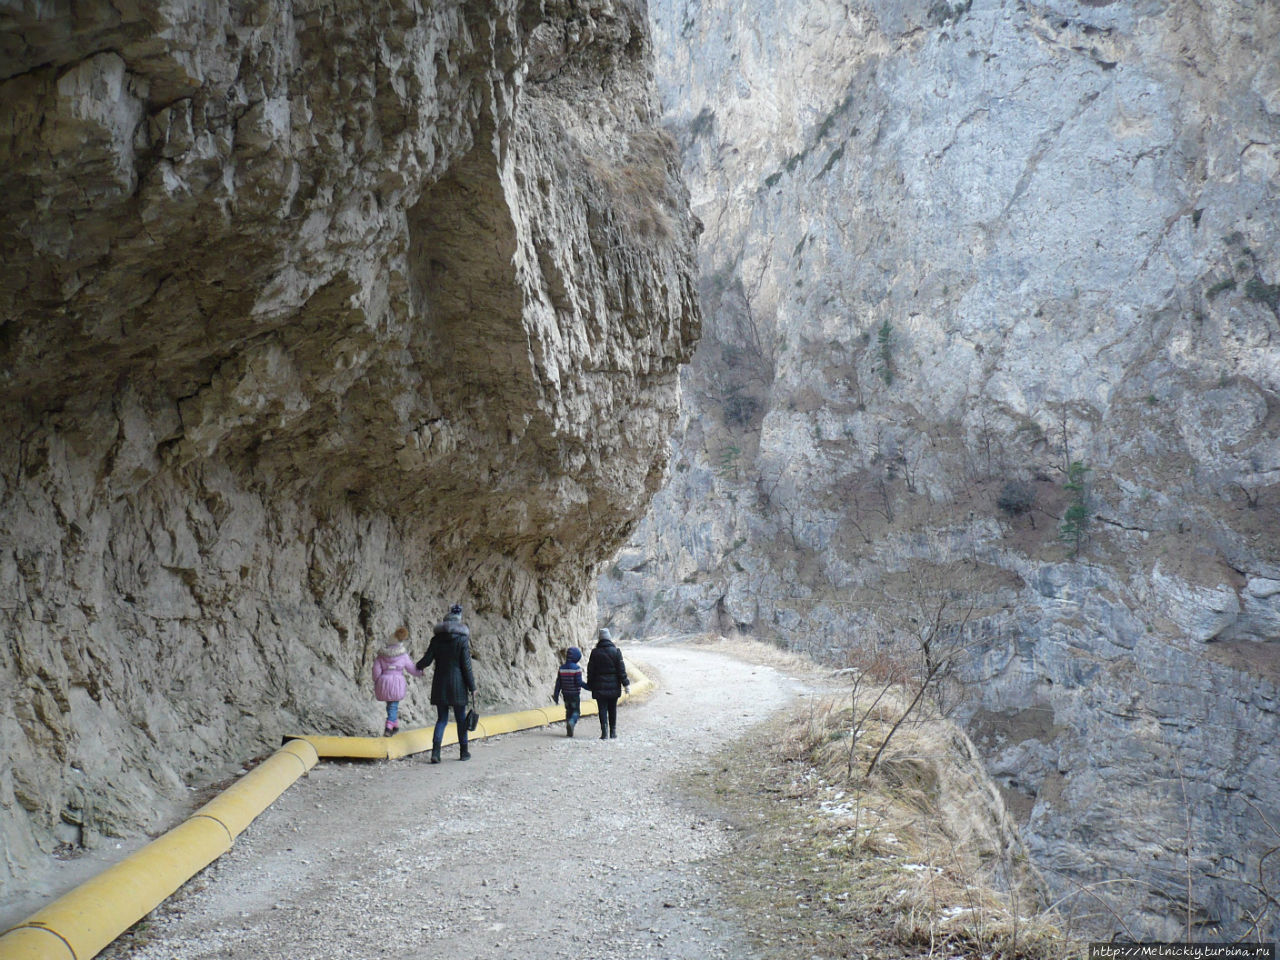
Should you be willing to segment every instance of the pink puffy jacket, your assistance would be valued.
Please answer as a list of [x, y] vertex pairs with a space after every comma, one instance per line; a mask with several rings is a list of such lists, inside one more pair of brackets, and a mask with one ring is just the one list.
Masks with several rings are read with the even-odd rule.
[[417, 668], [403, 646], [397, 642], [384, 647], [375, 660], [372, 669], [375, 697], [381, 701], [399, 701], [405, 697], [407, 690], [406, 672], [416, 676], [422, 676], [422, 671]]

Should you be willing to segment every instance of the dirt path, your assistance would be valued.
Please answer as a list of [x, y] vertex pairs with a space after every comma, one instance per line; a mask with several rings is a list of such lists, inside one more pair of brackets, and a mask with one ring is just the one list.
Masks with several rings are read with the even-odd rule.
[[390, 957], [498, 960], [752, 957], [754, 951], [704, 872], [703, 861], [725, 848], [727, 827], [681, 796], [673, 778], [792, 700], [803, 686], [771, 669], [697, 647], [630, 644], [623, 652], [650, 671], [660, 688], [644, 702], [619, 709], [619, 739], [601, 742], [595, 717], [584, 718], [575, 739], [564, 737], [563, 725], [479, 742], [469, 763], [457, 762], [457, 748], [446, 748], [444, 763], [431, 767], [424, 757], [374, 764], [323, 762], [256, 821], [229, 853], [158, 910], [148, 927], [119, 941], [100, 956], [157, 960], [286, 956], [294, 960]]

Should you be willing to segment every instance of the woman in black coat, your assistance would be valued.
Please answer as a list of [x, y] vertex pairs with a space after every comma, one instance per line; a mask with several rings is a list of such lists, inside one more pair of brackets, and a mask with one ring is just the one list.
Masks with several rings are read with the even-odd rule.
[[589, 658], [587, 674], [587, 686], [597, 702], [601, 728], [601, 739], [616, 738], [616, 716], [618, 699], [624, 688], [629, 690], [629, 681], [621, 652], [613, 643], [608, 628], [602, 628], [599, 632], [599, 639]]
[[431, 763], [439, 763], [441, 758], [441, 743], [448, 721], [449, 709], [453, 708], [457, 729], [461, 760], [470, 759], [465, 713], [467, 699], [475, 690], [469, 643], [469, 629], [461, 619], [462, 609], [460, 605], [454, 603], [445, 619], [435, 627], [427, 653], [415, 664], [420, 671], [434, 662], [434, 667], [430, 702], [437, 707], [438, 717], [434, 730]]

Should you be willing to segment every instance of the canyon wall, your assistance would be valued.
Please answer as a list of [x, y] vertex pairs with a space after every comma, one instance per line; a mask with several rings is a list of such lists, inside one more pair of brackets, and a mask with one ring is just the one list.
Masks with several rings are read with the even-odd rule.
[[[417, 653], [451, 601], [467, 608], [482, 704], [545, 697], [560, 649], [589, 639], [595, 624], [595, 566], [623, 542], [661, 482], [679, 402], [678, 371], [698, 337], [692, 221], [673, 140], [658, 127], [646, 9], [638, 0], [503, 0], [494, 4], [283, 0], [60, 3], [11, 6], [0, 19], [0, 433], [0, 748], [0, 885], [31, 883], [49, 854], [162, 826], [176, 804], [294, 731], [378, 733], [382, 717], [368, 678], [373, 656], [397, 625], [408, 624]], [[410, 723], [433, 721], [420, 683], [404, 704]]]
[[1275, 910], [1254, 930], [1250, 919], [1280, 887], [1272, 849], [1280, 823], [1280, 201], [1280, 7], [1261, 0], [1049, 0], [818, 0], [808, 3], [659, 0], [652, 9], [666, 122], [678, 135], [698, 219], [705, 334], [689, 369], [670, 486], [601, 579], [601, 616], [638, 633], [738, 630], [857, 665], [939, 623], [964, 654], [958, 715], [980, 746], [1063, 910], [1103, 932], [1164, 937], [1278, 936]]

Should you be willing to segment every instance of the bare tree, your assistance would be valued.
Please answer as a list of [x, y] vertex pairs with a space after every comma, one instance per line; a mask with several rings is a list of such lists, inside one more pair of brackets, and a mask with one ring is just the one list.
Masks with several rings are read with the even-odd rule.
[[939, 713], [946, 713], [953, 704], [946, 688], [953, 679], [961, 657], [973, 644], [966, 629], [976, 609], [974, 595], [961, 590], [946, 590], [925, 599], [916, 616], [907, 617], [912, 625], [907, 634], [915, 645], [916, 670], [909, 678], [907, 687], [908, 699], [905, 707], [892, 725], [866, 768], [865, 775], [870, 777], [893, 738], [903, 724], [920, 713], [926, 704], [933, 706]]
[[881, 506], [878, 511], [883, 515], [887, 523], [892, 524], [895, 518], [895, 514], [893, 497], [887, 477], [883, 474], [877, 478], [877, 488], [880, 495], [881, 502]]
[[903, 724], [947, 715], [957, 706], [964, 687], [959, 681], [959, 668], [970, 649], [981, 641], [972, 628], [980, 603], [975, 560], [969, 557], [947, 560], [934, 557], [914, 558], [866, 591], [866, 598], [849, 601], [867, 605], [867, 622], [863, 630], [863, 642], [848, 653], [855, 677], [849, 768], [852, 772], [856, 750], [870, 719], [889, 710], [889, 728], [863, 773], [871, 777]]

